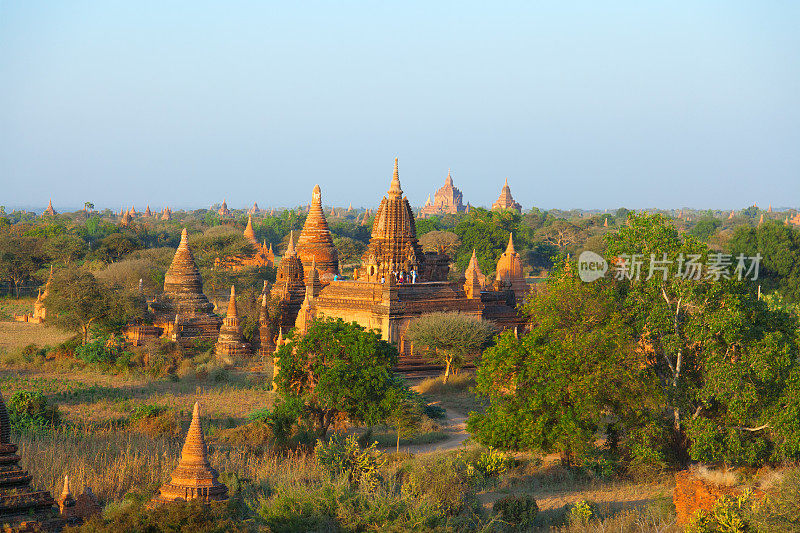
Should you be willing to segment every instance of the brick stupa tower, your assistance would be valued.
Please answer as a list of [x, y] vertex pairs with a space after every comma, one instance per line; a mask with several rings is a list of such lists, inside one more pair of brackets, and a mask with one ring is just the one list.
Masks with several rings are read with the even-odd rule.
[[480, 298], [480, 292], [486, 284], [486, 277], [482, 272], [477, 261], [476, 250], [474, 249], [469, 263], [465, 272], [465, 277], [464, 290], [468, 298]]
[[305, 296], [305, 277], [302, 264], [295, 250], [293, 242], [293, 232], [290, 232], [289, 243], [287, 249], [278, 265], [276, 279], [271, 291], [272, 296], [278, 299], [278, 312], [280, 317], [279, 328], [284, 328], [288, 331], [294, 326], [297, 315]]
[[38, 531], [37, 526], [46, 531], [53, 529], [62, 523], [58, 515], [55, 501], [49, 492], [36, 490], [31, 487], [32, 476], [19, 466], [20, 456], [16, 453], [19, 448], [10, 441], [10, 423], [8, 413], [1, 394], [0, 395], [0, 524], [10, 527], [12, 531]]
[[506, 250], [501, 256], [497, 264], [495, 285], [498, 290], [513, 290], [516, 296], [517, 302], [521, 302], [524, 297], [528, 292], [529, 288], [524, 278], [521, 259], [519, 255], [515, 250], [513, 240], [513, 234], [510, 234], [509, 241]]
[[220, 329], [217, 343], [215, 349], [216, 355], [231, 356], [241, 356], [248, 355], [250, 351], [250, 347], [244, 340], [241, 325], [239, 320], [235, 297], [235, 288], [232, 284], [226, 316]]
[[[221, 318], [213, 314], [214, 306], [203, 293], [203, 281], [188, 244], [188, 236], [185, 227], [182, 232], [181, 239], [171, 265], [165, 275], [164, 291], [150, 306], [156, 316], [154, 325], [163, 328], [165, 336], [173, 336], [177, 333], [180, 339], [202, 338], [207, 339], [216, 339], [222, 322]], [[178, 331], [173, 330], [176, 326], [176, 317], [178, 317], [177, 324]]]
[[462, 193], [459, 189], [454, 187], [450, 169], [448, 169], [447, 177], [443, 186], [436, 191], [433, 202], [430, 201], [430, 196], [420, 213], [421, 217], [425, 217], [435, 215], [460, 213], [466, 211], [466, 206], [462, 205], [463, 197]]
[[227, 487], [218, 481], [218, 472], [209, 465], [206, 446], [200, 420], [200, 410], [199, 403], [195, 403], [191, 422], [178, 464], [172, 474], [170, 482], [163, 485], [159, 491], [159, 495], [154, 498], [154, 503], [163, 503], [182, 500], [200, 499], [207, 502], [227, 500], [228, 494]]
[[318, 184], [313, 189], [311, 206], [302, 231], [299, 237], [296, 250], [304, 268], [305, 276], [309, 275], [312, 262], [316, 261], [316, 267], [322, 280], [331, 278], [339, 273], [338, 251], [334, 245], [329, 227], [322, 208], [321, 190]]
[[502, 189], [499, 197], [497, 201], [492, 204], [492, 211], [515, 210], [513, 211], [521, 212], [521, 205], [513, 200], [509, 185], [506, 177], [505, 183]]

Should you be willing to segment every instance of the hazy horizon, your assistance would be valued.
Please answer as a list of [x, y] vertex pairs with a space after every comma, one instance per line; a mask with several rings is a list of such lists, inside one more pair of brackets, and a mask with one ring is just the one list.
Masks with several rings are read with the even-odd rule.
[[394, 157], [399, 157], [401, 185], [413, 205], [419, 206], [443, 184], [448, 167], [466, 202], [487, 207], [497, 198], [505, 177], [522, 208], [561, 209], [740, 209], [749, 205], [800, 207], [800, 31], [800, 4], [790, 2], [668, 3], [614, 2], [534, 5], [520, 1], [501, 4], [408, 2], [397, 6], [361, 2], [292, 4], [236, 1], [218, 5], [191, 2], [139, 3], [111, 1], [102, 3], [0, 2], [0, 181], [4, 184], [1, 205], [43, 209], [51, 197], [58, 212], [78, 209], [88, 200], [100, 208], [202, 208], [226, 200], [230, 208], [291, 207], [308, 203], [314, 183], [321, 186], [325, 205], [375, 208], [388, 187]]

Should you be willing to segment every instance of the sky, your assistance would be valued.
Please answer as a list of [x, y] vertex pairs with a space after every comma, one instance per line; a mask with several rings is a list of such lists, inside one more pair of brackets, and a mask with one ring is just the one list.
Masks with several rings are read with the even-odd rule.
[[442, 185], [449, 169], [466, 202], [489, 207], [507, 177], [515, 199], [526, 208], [740, 208], [751, 204], [800, 207], [800, 1], [467, 2], [229, 1], [0, 1], [0, 205], [44, 208], [51, 196], [57, 210], [77, 209], [89, 200], [99, 208], [201, 208], [226, 200], [230, 208], [295, 206], [309, 202], [313, 185], [320, 184], [325, 205], [375, 207], [388, 189], [394, 157], [399, 157], [400, 180], [412, 205], [420, 205]]

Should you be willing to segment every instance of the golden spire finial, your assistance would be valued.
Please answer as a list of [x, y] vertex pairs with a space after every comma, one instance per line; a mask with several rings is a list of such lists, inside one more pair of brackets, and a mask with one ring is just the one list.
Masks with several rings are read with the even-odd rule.
[[387, 194], [392, 198], [398, 198], [402, 196], [403, 192], [401, 188], [399, 179], [398, 162], [398, 158], [395, 158], [394, 166], [393, 175], [391, 182], [390, 187]]

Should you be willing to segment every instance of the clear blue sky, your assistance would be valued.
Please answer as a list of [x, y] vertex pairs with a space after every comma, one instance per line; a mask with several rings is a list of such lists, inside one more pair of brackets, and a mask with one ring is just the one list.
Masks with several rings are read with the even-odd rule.
[[51, 195], [57, 208], [76, 208], [89, 199], [99, 207], [204, 207], [226, 198], [230, 207], [295, 205], [309, 201], [314, 183], [321, 184], [325, 204], [375, 206], [388, 187], [393, 158], [399, 155], [401, 183], [412, 203], [419, 205], [441, 185], [450, 166], [456, 184], [473, 205], [491, 205], [507, 176], [516, 200], [544, 208], [688, 207], [799, 206], [800, 195], [800, 1], [463, 2], [69, 1], [0, 1], [0, 205], [44, 206]]

